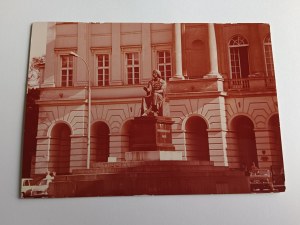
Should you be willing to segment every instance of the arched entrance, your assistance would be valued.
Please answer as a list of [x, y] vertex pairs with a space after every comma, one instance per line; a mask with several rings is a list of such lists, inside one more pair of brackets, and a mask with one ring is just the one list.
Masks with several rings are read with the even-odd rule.
[[133, 120], [128, 120], [123, 124], [121, 134], [121, 140], [122, 156], [122, 160], [125, 160], [125, 153], [130, 151], [131, 145], [131, 131], [133, 123]]
[[69, 126], [63, 123], [59, 123], [54, 126], [51, 132], [50, 153], [50, 157], [49, 164], [48, 168], [50, 172], [54, 171], [58, 174], [68, 174], [70, 171], [70, 155], [71, 137], [70, 139], [71, 131], [69, 127]]
[[186, 134], [185, 139], [186, 137], [186, 154], [187, 160], [192, 160], [209, 161], [209, 149], [208, 138], [207, 125], [205, 121], [201, 118], [196, 116], [193, 116], [188, 119], [185, 125]]
[[235, 118], [233, 122], [233, 124], [237, 140], [237, 144], [239, 157], [240, 167], [246, 169], [250, 169], [254, 162], [257, 167], [258, 165], [258, 160], [257, 153], [255, 136], [253, 123], [248, 117], [244, 116], [240, 116], [236, 118]]
[[92, 125], [91, 132], [91, 162], [106, 162], [108, 161], [109, 153], [109, 132], [110, 134], [109, 128], [107, 124], [103, 122], [97, 122]]
[[282, 168], [283, 166], [282, 148], [280, 130], [279, 118], [278, 114], [276, 114], [271, 117], [269, 121], [270, 139], [270, 146], [272, 158], [272, 165]]

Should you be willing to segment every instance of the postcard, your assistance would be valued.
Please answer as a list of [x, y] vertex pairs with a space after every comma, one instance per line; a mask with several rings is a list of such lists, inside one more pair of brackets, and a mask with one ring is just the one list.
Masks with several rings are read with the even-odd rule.
[[259, 193], [284, 192], [286, 188], [284, 171], [277, 97], [271, 37], [269, 24], [259, 23], [103, 23], [48, 22], [32, 24], [32, 30], [26, 99], [21, 189], [21, 198], [46, 198], [104, 196], [162, 195]]

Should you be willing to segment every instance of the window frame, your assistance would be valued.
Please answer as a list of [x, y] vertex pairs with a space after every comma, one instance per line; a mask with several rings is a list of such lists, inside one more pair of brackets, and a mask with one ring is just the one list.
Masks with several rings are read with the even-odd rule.
[[[66, 88], [68, 87], [72, 87], [76, 86], [77, 78], [77, 61], [76, 57], [70, 55], [70, 52], [74, 52], [77, 53], [77, 48], [54, 48], [54, 56], [53, 54], [54, 60], [54, 71], [55, 73], [54, 78], [54, 82], [56, 87], [62, 87]], [[72, 86], [62, 86], [62, 60], [62, 56], [68, 56], [73, 57], [73, 77]]]
[[[158, 53], [164, 51], [169, 51], [170, 55], [170, 65], [171, 71], [170, 78], [172, 78], [172, 74], [174, 70], [175, 71], [173, 67], [174, 67], [172, 47], [173, 46], [169, 43], [165, 44], [158, 44], [152, 45], [152, 70], [157, 69], [159, 69], [159, 62]], [[166, 79], [165, 74], [163, 78], [167, 83], [168, 81], [168, 79]], [[160, 72], [163, 74], [163, 73], [161, 70]]]
[[[124, 84], [128, 85], [141, 85], [142, 83], [142, 67], [143, 69], [142, 61], [141, 50], [141, 46], [128, 46], [122, 47], [121, 45], [122, 53], [122, 70]], [[135, 83], [133, 78], [133, 83], [131, 84], [129, 82], [128, 70], [127, 59], [127, 54], [135, 54], [133, 53], [137, 53], [138, 56], [137, 57], [139, 63], [138, 66], [139, 70], [138, 79], [138, 83]]]
[[[94, 84], [97, 84], [94, 86], [103, 87], [110, 86], [111, 84], [111, 73], [112, 71], [111, 66], [112, 62], [111, 58], [111, 49], [103, 49], [99, 50], [99, 49], [97, 50], [93, 50], [94, 56], [94, 74], [97, 76], [94, 76], [93, 80]], [[108, 57], [108, 66], [103, 69], [108, 69], [108, 84], [105, 84], [105, 80], [106, 79], [102, 80], [102, 85], [99, 84], [99, 78], [98, 69], [99, 71], [98, 62], [98, 56], [101, 55], [107, 55]], [[103, 76], [105, 76], [104, 73]], [[103, 83], [104, 81], [104, 85]]]
[[[112, 52], [111, 48], [106, 47], [102, 48], [96, 47], [91, 48], [91, 50], [93, 57], [93, 62], [92, 60], [93, 65], [92, 66], [91, 83], [96, 87], [106, 87], [111, 85], [112, 69]], [[108, 64], [109, 62], [108, 69], [109, 70], [108, 77], [108, 85], [99, 85], [98, 80], [98, 55], [102, 55], [101, 54], [105, 55], [106, 53], [108, 56]]]
[[[59, 57], [59, 68], [60, 74], [60, 86], [63, 87], [73, 87], [74, 85], [74, 72], [75, 64], [74, 66], [75, 61], [75, 57], [68, 54], [60, 54]], [[63, 71], [67, 71], [66, 78], [66, 85], [63, 85]], [[63, 57], [67, 57], [68, 61], [67, 62], [67, 67], [63, 67]], [[72, 65], [70, 68], [69, 63], [70, 63], [70, 59], [72, 59]], [[72, 78], [71, 81], [72, 82], [70, 85], [70, 77]], [[70, 71], [72, 71], [71, 77], [70, 75]]]
[[[242, 70], [241, 55], [240, 50], [243, 48], [247, 48], [247, 57], [249, 76], [250, 72], [250, 68], [249, 51], [249, 43], [247, 39], [243, 36], [239, 34], [238, 34], [231, 37], [228, 43], [228, 51], [229, 63], [230, 75], [230, 79], [246, 79], [243, 77]], [[236, 50], [237, 48], [237, 52], [236, 54], [237, 56], [237, 60], [233, 59], [236, 61], [238, 61], [238, 65], [236, 66], [239, 71], [238, 75], [233, 76], [233, 67], [231, 55], [232, 51]], [[233, 40], [236, 38], [237, 38], [237, 40]]]
[[[265, 62], [266, 76], [269, 77], [274, 77], [275, 75], [274, 62], [273, 55], [272, 42], [270, 33], [268, 34], [267, 34], [263, 41], [264, 58]], [[269, 57], [267, 57], [266, 47], [268, 47], [270, 51], [268, 51]], [[271, 65], [271, 70], [269, 74], [269, 72], [268, 65]], [[268, 63], [268, 59], [272, 60], [271, 61], [271, 63]]]

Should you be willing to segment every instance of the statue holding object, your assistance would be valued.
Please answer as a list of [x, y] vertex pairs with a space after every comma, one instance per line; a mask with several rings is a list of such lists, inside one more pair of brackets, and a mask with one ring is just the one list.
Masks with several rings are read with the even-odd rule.
[[164, 97], [166, 86], [166, 81], [164, 81], [161, 77], [161, 72], [158, 70], [153, 70], [152, 74], [152, 78], [148, 83], [147, 87], [142, 88], [146, 91], [146, 97], [143, 98], [142, 103], [142, 107], [141, 112], [142, 116], [163, 116], [163, 107]]

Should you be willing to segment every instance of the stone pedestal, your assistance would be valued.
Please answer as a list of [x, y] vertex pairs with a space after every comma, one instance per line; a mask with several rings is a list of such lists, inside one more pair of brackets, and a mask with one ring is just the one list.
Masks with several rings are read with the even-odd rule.
[[171, 126], [173, 122], [169, 117], [158, 116], [156, 117], [136, 117], [133, 122], [133, 127], [131, 135], [130, 152], [126, 152], [125, 159], [128, 161], [137, 161], [170, 160], [182, 160], [182, 152], [176, 152], [173, 144], [172, 143], [172, 131]]

